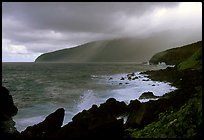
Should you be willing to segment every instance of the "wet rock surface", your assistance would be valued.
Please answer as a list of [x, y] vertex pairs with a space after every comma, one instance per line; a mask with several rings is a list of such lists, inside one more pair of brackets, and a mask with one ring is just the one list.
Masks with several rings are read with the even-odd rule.
[[141, 99], [149, 99], [153, 98], [154, 99], [155, 98], [159, 98], [159, 96], [156, 96], [152, 93], [154, 92], [146, 92], [142, 93], [142, 95], [138, 98]]

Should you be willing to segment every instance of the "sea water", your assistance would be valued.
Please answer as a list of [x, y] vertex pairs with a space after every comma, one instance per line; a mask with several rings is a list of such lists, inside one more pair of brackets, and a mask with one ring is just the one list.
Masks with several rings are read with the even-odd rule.
[[[65, 111], [64, 125], [71, 121], [72, 117], [79, 112], [85, 109], [89, 109], [94, 104], [99, 105], [104, 102], [109, 98], [114, 98], [119, 101], [123, 101], [128, 104], [131, 100], [138, 99], [143, 92], [152, 91], [155, 95], [160, 96], [176, 89], [175, 87], [170, 86], [170, 83], [159, 82], [150, 80], [144, 75], [139, 74], [140, 71], [155, 70], [166, 68], [166, 66], [146, 65], [131, 63], [90, 63], [30, 63], [26, 62], [24, 63], [2, 63], [2, 85], [9, 89], [10, 93], [13, 97], [14, 103], [18, 108], [18, 113], [13, 118], [16, 123], [16, 127], [18, 131], [22, 131], [27, 127], [38, 123], [44, 120], [46, 116], [53, 112], [57, 109], [63, 107]], [[134, 73], [139, 78], [134, 80], [130, 80], [126, 77], [128, 73]], [[148, 101], [147, 99], [139, 101], [144, 102]], [[120, 79], [124, 76], [124, 80]]]

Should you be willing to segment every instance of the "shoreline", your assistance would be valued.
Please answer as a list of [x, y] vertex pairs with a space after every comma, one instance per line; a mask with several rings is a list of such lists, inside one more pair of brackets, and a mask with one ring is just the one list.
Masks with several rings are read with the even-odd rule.
[[[141, 96], [142, 93], [149, 91], [153, 92], [156, 96], [162, 96], [162, 95], [172, 91], [172, 90], [177, 90], [173, 87], [172, 86], [168, 86], [171, 83], [157, 82], [157, 81], [153, 81], [148, 78], [147, 78], [148, 75], [140, 74], [141, 73], [141, 71], [134, 72], [136, 77], [139, 77], [139, 79], [129, 80], [127, 78], [128, 73], [122, 73], [122, 74], [106, 75], [106, 76], [97, 76], [97, 75], [94, 75], [90, 77], [97, 78], [98, 79], [99, 78], [99, 80], [104, 80], [102, 82], [108, 83], [107, 84], [112, 85], [114, 83], [114, 87], [117, 89], [113, 89], [113, 91], [111, 91], [116, 93], [113, 93], [113, 95], [110, 98], [115, 98], [117, 101], [124, 101], [128, 105], [130, 103], [131, 100], [138, 99], [140, 102], [148, 102], [149, 100], [158, 100], [159, 98], [151, 98], [151, 99], [138, 99], [140, 95]], [[68, 123], [72, 121], [72, 119], [76, 115], [81, 112], [85, 109], [86, 110], [90, 109], [92, 107], [93, 104], [90, 104], [88, 106], [89, 100], [91, 100], [92, 98], [96, 98], [91, 96], [95, 96], [94, 93], [85, 93], [81, 102], [77, 105], [77, 108], [81, 108], [76, 112], [70, 112], [70, 111], [67, 112], [67, 110], [65, 109], [64, 121], [62, 126], [65, 126]], [[20, 125], [20, 126], [16, 126], [17, 129], [20, 132], [24, 131], [28, 126], [31, 126], [35, 124], [37, 124], [43, 121], [46, 116], [48, 115], [49, 113], [44, 115], [43, 117], [42, 115], [39, 115], [40, 116], [28, 117], [24, 119], [23, 118], [18, 118], [17, 119], [14, 117], [15, 122], [16, 120], [19, 120], [21, 123], [16, 122], [16, 125]], [[104, 101], [100, 103], [96, 104], [97, 106], [100, 106], [100, 104], [106, 102], [107, 99], [109, 99], [107, 98], [107, 99], [104, 99]], [[125, 77], [125, 80], [120, 80], [122, 77]], [[69, 116], [70, 113], [74, 113], [71, 117]], [[21, 123], [26, 123], [27, 125], [25, 126], [22, 124]], [[83, 107], [83, 105], [85, 105], [90, 107]], [[122, 81], [123, 85], [119, 85]], [[114, 79], [109, 80], [110, 77]], [[157, 90], [159, 87], [161, 91]], [[27, 124], [27, 122], [31, 122], [30, 124]], [[128, 82], [128, 84], [124, 84]], [[116, 87], [119, 87], [119, 88], [116, 88]], [[137, 88], [136, 86], [138, 86]], [[140, 90], [139, 92], [138, 90]], [[165, 93], [163, 93], [164, 91]], [[69, 115], [67, 116], [67, 114]], [[55, 109], [56, 110], [57, 108]]]
[[[192, 97], [197, 93], [195, 89], [196, 85], [201, 85], [202, 81], [202, 77], [199, 77], [200, 71], [190, 70], [179, 72], [174, 68], [168, 68], [155, 71], [149, 71], [141, 72], [141, 74], [147, 74], [151, 80], [172, 82], [170, 83], [178, 88], [178, 89], [163, 95], [156, 101], [151, 100], [147, 102], [141, 102], [137, 99], [131, 100], [129, 104], [125, 105], [123, 101], [120, 102], [113, 98], [110, 98], [99, 106], [93, 105], [88, 110], [84, 110], [76, 114], [72, 119], [72, 121], [65, 125], [60, 127], [57, 131], [54, 131], [54, 135], [47, 133], [47, 138], [51, 137], [52, 138], [83, 138], [81, 137], [90, 138], [94, 138], [98, 137], [98, 134], [102, 132], [104, 134], [104, 138], [106, 138], [107, 134], [114, 138], [130, 138], [131, 134], [135, 134], [135, 131], [128, 131], [134, 128], [138, 128], [139, 132], [149, 124], [150, 124], [158, 119], [158, 115], [162, 112], [167, 111], [170, 109], [177, 110], [186, 103]], [[27, 127], [27, 129], [21, 132], [20, 137], [27, 138], [31, 137], [34, 138], [42, 138], [41, 130], [43, 125], [47, 125], [45, 120], [33, 126]], [[92, 130], [83, 130], [79, 124], [84, 123], [87, 128], [92, 127], [93, 124], [88, 124], [84, 122], [91, 122], [95, 119], [100, 121], [103, 117], [103, 121], [95, 122], [97, 127]], [[111, 134], [104, 129], [104, 125], [108, 125], [110, 128]], [[127, 120], [124, 121], [120, 116], [124, 116], [126, 113]], [[110, 118], [106, 118], [108, 116], [112, 117], [110, 122]], [[117, 135], [120, 131], [121, 135]], [[35, 137], [37, 133], [39, 136]], [[190, 76], [193, 74], [195, 77]], [[196, 79], [198, 81], [192, 81]], [[48, 122], [52, 124], [54, 122]], [[67, 132], [71, 132], [68, 135]], [[193, 85], [188, 85], [191, 83]], [[101, 115], [103, 116], [101, 119]], [[117, 123], [117, 127], [115, 126]], [[73, 130], [71, 129], [76, 128]]]

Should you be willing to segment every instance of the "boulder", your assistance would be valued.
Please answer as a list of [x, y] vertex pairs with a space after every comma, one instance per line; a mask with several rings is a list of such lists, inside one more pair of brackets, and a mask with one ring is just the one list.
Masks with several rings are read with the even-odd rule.
[[129, 112], [128, 118], [125, 124], [125, 127], [128, 128], [142, 128], [148, 124], [154, 121], [158, 118], [158, 114], [166, 110], [171, 107], [172, 107], [172, 103], [170, 100], [162, 98], [155, 101], [151, 100], [147, 102], [141, 103], [138, 100], [132, 101], [131, 102], [128, 106]]
[[49, 137], [55, 134], [56, 131], [60, 129], [62, 124], [63, 124], [64, 114], [65, 110], [62, 108], [57, 109], [54, 113], [53, 113], [46, 117], [44, 121], [39, 123], [40, 124], [35, 124], [37, 125], [27, 127], [23, 132], [21, 132], [23, 138], [38, 138]]
[[114, 78], [110, 77], [109, 80], [112, 80]]
[[136, 78], [135, 73], [130, 73], [132, 74], [127, 74], [128, 81], [129, 80], [133, 80], [137, 79], [137, 76]]
[[18, 111], [17, 107], [14, 105], [12, 96], [9, 94], [9, 90], [6, 88], [2, 86], [1, 88], [0, 99], [0, 137], [13, 138], [15, 138], [19, 133], [14, 126], [15, 126], [15, 122], [13, 121], [12, 116], [16, 115]]
[[90, 138], [99, 139], [104, 138], [102, 139], [115, 138], [122, 138], [124, 129], [123, 126], [123, 119], [117, 119], [117, 116], [119, 116], [122, 114], [126, 113], [127, 109], [127, 107], [125, 103], [124, 102], [120, 102], [113, 98], [109, 98], [107, 101], [99, 106], [94, 105], [88, 110], [84, 110], [76, 115], [72, 118], [72, 122], [69, 123], [63, 127], [58, 131], [57, 136], [60, 138], [72, 139], [75, 138]]
[[135, 76], [135, 73], [130, 73], [132, 74], [127, 74], [127, 77], [131, 77]]
[[126, 106], [125, 102], [121, 101], [121, 102], [118, 101], [114, 98], [109, 98], [106, 102], [100, 105], [99, 110], [100, 111], [105, 112], [116, 117], [123, 114], [127, 111], [127, 104]]
[[154, 92], [144, 92], [144, 94], [143, 92], [139, 98], [140, 99], [148, 99], [155, 98], [159, 98], [159, 96], [156, 96], [152, 93]]
[[120, 80], [125, 80], [124, 76], [123, 78], [122, 76]]
[[139, 77], [135, 76], [131, 79], [133, 80], [138, 79], [138, 78]]

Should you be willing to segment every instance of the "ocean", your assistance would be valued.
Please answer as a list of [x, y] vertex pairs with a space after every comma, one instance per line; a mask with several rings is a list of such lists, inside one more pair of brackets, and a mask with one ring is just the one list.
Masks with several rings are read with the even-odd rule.
[[[16, 127], [18, 131], [22, 131], [27, 127], [38, 123], [44, 120], [46, 116], [53, 112], [57, 109], [63, 107], [65, 111], [64, 125], [71, 121], [72, 117], [79, 112], [85, 109], [89, 109], [94, 104], [99, 105], [107, 100], [107, 99], [112, 97], [120, 101], [123, 101], [128, 104], [131, 100], [138, 99], [143, 92], [150, 91], [154, 92], [154, 94], [159, 96], [174, 90], [177, 88], [170, 86], [170, 83], [159, 82], [150, 80], [144, 75], [138, 73], [142, 71], [162, 69], [168, 67], [163, 65], [149, 65], [130, 63], [58, 63], [42, 63], [26, 62], [22, 63], [6, 62], [2, 62], [2, 85], [9, 89], [11, 95], [12, 95], [14, 102], [18, 109], [18, 114], [12, 118], [16, 123]], [[135, 73], [138, 79], [132, 80], [128, 80], [127, 75], [129, 73]], [[142, 102], [149, 101], [147, 100], [139, 100]], [[124, 80], [120, 80], [123, 76]]]

